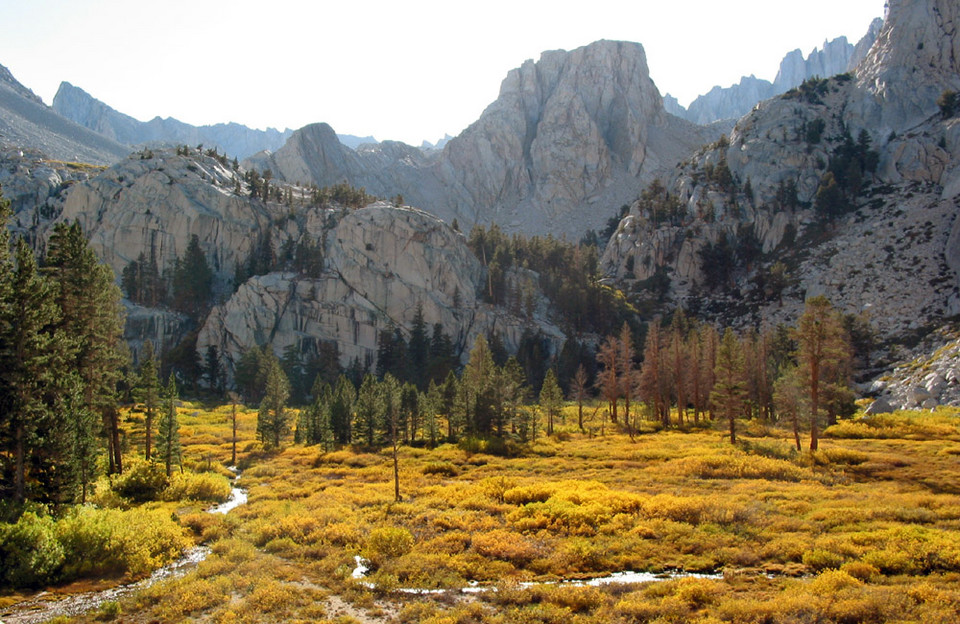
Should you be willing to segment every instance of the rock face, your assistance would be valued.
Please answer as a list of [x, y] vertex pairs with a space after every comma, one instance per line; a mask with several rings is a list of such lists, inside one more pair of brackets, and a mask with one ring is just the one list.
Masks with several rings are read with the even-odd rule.
[[0, 147], [39, 151], [47, 157], [61, 161], [105, 165], [117, 162], [129, 153], [131, 149], [63, 118], [48, 107], [34, 94], [14, 79], [7, 68], [0, 66]]
[[863, 60], [876, 39], [884, 21], [877, 18], [871, 24], [865, 36], [854, 47], [844, 36], [824, 43], [822, 49], [814, 49], [806, 58], [799, 49], [791, 51], [781, 61], [777, 76], [773, 82], [752, 76], [742, 78], [739, 83], [725, 88], [717, 86], [706, 94], [700, 96], [685, 109], [678, 104], [668, 109], [670, 113], [699, 124], [707, 124], [723, 120], [735, 120], [747, 114], [759, 102], [781, 94], [800, 85], [803, 81], [815, 77], [824, 78], [851, 71]]
[[921, 122], [937, 112], [937, 100], [944, 89], [960, 90], [960, 6], [952, 0], [889, 0], [886, 22], [876, 42], [856, 72], [858, 85], [877, 96], [861, 113], [880, 129], [906, 128]]
[[880, 405], [869, 413], [883, 413], [882, 407], [887, 406], [889, 411], [900, 409], [929, 409], [941, 405], [960, 406], [960, 340], [954, 332], [938, 332], [916, 350], [920, 354], [908, 356], [903, 363], [895, 367], [889, 375], [875, 381], [864, 390], [877, 397], [875, 403]]
[[[547, 318], [546, 302], [542, 297], [532, 318], [521, 318], [478, 300], [476, 293], [483, 286], [486, 272], [467, 246], [464, 236], [437, 218], [419, 210], [380, 203], [356, 211], [308, 206], [297, 208], [251, 199], [241, 175], [219, 160], [191, 150], [189, 157], [165, 151], [137, 155], [72, 188], [64, 203], [60, 220], [80, 222], [95, 252], [118, 274], [141, 254], [154, 259], [160, 272], [173, 266], [195, 234], [214, 273], [214, 298], [222, 301], [197, 328], [188, 318], [165, 309], [148, 309], [128, 303], [127, 337], [135, 354], [148, 338], [160, 347], [176, 345], [190, 330], [199, 330], [198, 348], [202, 354], [209, 345], [217, 345], [229, 369], [243, 351], [255, 345], [270, 345], [279, 354], [291, 343], [306, 348], [310, 342], [336, 341], [345, 367], [355, 357], [362, 363], [374, 364], [379, 330], [392, 326], [409, 329], [419, 305], [428, 324], [439, 323], [465, 354], [478, 334], [497, 331], [508, 349], [516, 349], [525, 330], [541, 333], [557, 352], [566, 337]], [[290, 272], [261, 274], [234, 285], [238, 270], [270, 235], [275, 255], [286, 241], [322, 243], [324, 266], [315, 277]]]
[[53, 109], [62, 116], [120, 143], [132, 146], [151, 144], [177, 145], [182, 144], [193, 146], [203, 144], [208, 148], [217, 147], [220, 152], [242, 158], [263, 150], [275, 150], [282, 146], [292, 133], [289, 129], [282, 132], [272, 128], [263, 131], [252, 129], [236, 123], [224, 123], [197, 127], [171, 118], [164, 119], [157, 117], [147, 122], [142, 122], [115, 110], [67, 82], [62, 82], [53, 100]]
[[[942, 119], [935, 98], [960, 80], [951, 51], [957, 48], [958, 34], [952, 29], [958, 10], [954, 3], [931, 0], [924, 2], [892, 2], [878, 41], [853, 76], [820, 81], [764, 102], [739, 121], [729, 137], [697, 152], [671, 174], [665, 189], [679, 203], [679, 213], [666, 221], [638, 200], [611, 239], [602, 259], [602, 270], [626, 289], [650, 298], [652, 278], [669, 280], [669, 304], [698, 308], [728, 324], [771, 326], [794, 321], [802, 311], [804, 297], [823, 294], [846, 313], [867, 314], [873, 327], [887, 340], [925, 332], [960, 311], [960, 232], [956, 217], [960, 208], [960, 119]], [[863, 184], [849, 198], [852, 208], [826, 225], [812, 209], [830, 163], [861, 138], [866, 142], [861, 151], [875, 150], [876, 172], [863, 171]], [[707, 281], [712, 274], [705, 262], [718, 248], [731, 263], [721, 283]], [[773, 264], [788, 277], [774, 287]], [[933, 22], [924, 29], [904, 28], [928, 20]], [[891, 75], [904, 79], [894, 86]]]
[[306, 278], [288, 273], [274, 273], [248, 280], [227, 302], [213, 310], [198, 336], [199, 352], [214, 344], [232, 365], [244, 350], [255, 344], [271, 344], [276, 353], [293, 344], [302, 349], [309, 341], [336, 341], [344, 366], [355, 358], [371, 366], [375, 362], [378, 332], [391, 326], [409, 330], [419, 305], [427, 324], [441, 323], [464, 355], [478, 334], [498, 331], [508, 349], [516, 349], [524, 330], [532, 327], [543, 333], [557, 353], [565, 336], [542, 316], [527, 322], [476, 299], [476, 293], [483, 282], [484, 270], [466, 246], [463, 236], [432, 215], [412, 208], [397, 208], [384, 204], [375, 204], [347, 214], [327, 236], [325, 270], [319, 278]]
[[442, 152], [426, 154], [403, 144], [387, 142], [350, 151], [334, 143], [332, 129], [322, 123], [299, 130], [278, 152], [249, 160], [251, 165], [272, 170], [286, 180], [324, 185], [345, 180], [383, 197], [402, 194], [405, 199], [447, 220], [457, 219], [466, 226], [496, 222], [506, 229], [531, 234], [554, 233], [580, 237], [586, 229], [600, 227], [618, 207], [634, 198], [637, 186], [672, 167], [689, 149], [716, 134], [712, 131], [698, 129], [666, 114], [655, 86], [650, 80], [644, 52], [640, 44], [602, 41], [568, 52], [545, 52], [538, 62], [528, 61], [508, 74], [501, 86], [500, 95], [468, 129], [447, 143]]
[[186, 157], [167, 152], [156, 152], [152, 158], [135, 155], [71, 190], [64, 203], [61, 219], [79, 222], [88, 236], [93, 251], [118, 274], [142, 252], [147, 259], [153, 257], [160, 271], [172, 267], [176, 258], [182, 257], [191, 237], [195, 234], [217, 276], [216, 286], [220, 292], [228, 292], [237, 263], [245, 261], [276, 216], [266, 206], [235, 192], [235, 173], [215, 159], [200, 155]]

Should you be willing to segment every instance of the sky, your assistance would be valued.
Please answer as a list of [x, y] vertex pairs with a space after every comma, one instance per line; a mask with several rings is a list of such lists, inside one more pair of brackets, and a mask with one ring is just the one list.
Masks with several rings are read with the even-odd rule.
[[662, 94], [672, 93], [684, 106], [716, 85], [729, 86], [747, 74], [773, 81], [783, 55], [797, 47], [806, 55], [825, 41], [844, 35], [854, 44], [865, 34], [872, 19], [884, 15], [884, 0], [580, 0], [489, 0], [473, 3], [425, 0], [257, 0], [210, 1], [206, 0], [0, 0], [0, 63], [50, 105], [61, 81], [68, 81], [117, 110], [144, 121], [160, 115], [199, 125], [234, 121], [255, 128], [298, 128], [313, 122], [327, 122], [339, 133], [403, 141], [415, 145], [461, 132], [496, 98], [507, 72], [547, 50], [573, 49], [601, 39], [636, 41], [644, 45], [651, 76]]

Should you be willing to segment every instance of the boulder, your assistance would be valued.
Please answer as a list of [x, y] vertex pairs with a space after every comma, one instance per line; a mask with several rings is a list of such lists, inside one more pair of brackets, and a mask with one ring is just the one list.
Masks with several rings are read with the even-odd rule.
[[892, 413], [895, 409], [884, 397], [880, 397], [875, 400], [864, 410], [864, 414], [869, 415]]

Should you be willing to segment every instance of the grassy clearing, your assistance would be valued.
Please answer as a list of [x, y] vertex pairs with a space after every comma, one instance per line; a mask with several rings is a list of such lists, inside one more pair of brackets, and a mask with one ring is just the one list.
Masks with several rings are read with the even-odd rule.
[[[539, 439], [521, 457], [507, 458], [465, 451], [454, 445], [400, 449], [402, 502], [394, 502], [389, 454], [295, 446], [267, 456], [254, 441], [256, 413], [244, 410], [240, 418], [240, 458], [250, 502], [221, 518], [184, 509], [179, 520], [214, 553], [188, 576], [157, 585], [122, 604], [122, 614], [133, 621], [265, 622], [269, 621], [482, 622], [819, 622], [955, 621], [960, 613], [960, 497], [953, 484], [960, 483], [960, 417], [945, 409], [931, 415], [898, 414], [868, 424], [844, 423], [828, 430], [819, 453], [793, 452], [789, 434], [774, 427], [747, 426], [742, 446], [730, 447], [718, 430], [648, 432], [631, 441], [626, 435], [585, 435], [565, 426], [557, 436]], [[186, 464], [216, 472], [230, 460], [230, 407], [209, 410], [187, 405], [181, 412]], [[723, 571], [724, 579], [687, 578], [647, 585], [592, 587], [519, 584], [591, 577], [621, 571]], [[395, 591], [399, 588], [456, 589], [474, 582], [499, 588], [474, 597], [454, 593], [417, 596]], [[368, 586], [351, 577], [356, 554], [369, 560]], [[861, 430], [883, 435], [850, 435]]]

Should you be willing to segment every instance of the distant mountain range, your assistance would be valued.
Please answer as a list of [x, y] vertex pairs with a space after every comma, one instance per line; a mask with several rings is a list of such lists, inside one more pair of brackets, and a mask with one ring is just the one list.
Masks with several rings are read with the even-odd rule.
[[728, 87], [716, 86], [707, 93], [700, 96], [685, 109], [671, 94], [664, 95], [664, 105], [668, 112], [697, 124], [708, 124], [723, 120], [733, 121], [748, 113], [759, 102], [784, 93], [798, 86], [805, 80], [816, 77], [824, 78], [854, 70], [865, 57], [876, 39], [883, 25], [883, 20], [878, 18], [873, 21], [864, 37], [855, 45], [849, 43], [844, 36], [824, 43], [822, 49], [815, 49], [805, 58], [799, 48], [790, 52], [781, 61], [778, 73], [773, 82], [751, 76], [744, 76], [739, 83]]
[[[158, 116], [147, 122], [140, 121], [114, 109], [93, 97], [82, 89], [67, 82], [62, 82], [53, 100], [53, 110], [62, 116], [84, 127], [99, 133], [119, 143], [131, 146], [168, 146], [181, 145], [215, 147], [221, 152], [241, 159], [265, 150], [274, 151], [280, 148], [294, 132], [290, 129], [280, 130], [272, 128], [265, 130], [252, 129], [237, 123], [223, 123], [212, 125], [196, 126], [171, 118], [162, 118]], [[373, 136], [337, 135], [343, 144], [353, 149], [363, 144], [378, 143]]]

